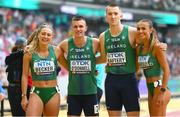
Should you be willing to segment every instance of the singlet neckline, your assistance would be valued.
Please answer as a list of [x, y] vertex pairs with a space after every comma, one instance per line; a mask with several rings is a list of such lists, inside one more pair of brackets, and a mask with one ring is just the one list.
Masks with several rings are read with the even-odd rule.
[[141, 45], [140, 48], [140, 54], [143, 55], [148, 55], [150, 51], [149, 48], [148, 48], [146, 52], [143, 52], [143, 45]]
[[88, 37], [86, 35], [85, 39], [86, 38], [85, 44], [81, 47], [79, 47], [75, 44], [74, 39], [73, 37], [72, 40], [74, 46], [79, 49], [83, 48], [87, 45], [88, 41]]
[[122, 35], [122, 32], [124, 32], [125, 27], [126, 26], [122, 25], [122, 30], [116, 35], [112, 35], [110, 29], [110, 27], [108, 30], [110, 34], [111, 37], [117, 37]]
[[48, 55], [44, 57], [45, 56], [41, 56], [39, 53], [37, 53], [38, 57], [42, 59], [46, 59], [49, 58], [50, 54], [50, 46], [48, 44]]
[[151, 48], [152, 40], [151, 38], [149, 42], [149, 47], [145, 53], [143, 53], [143, 46], [145, 45], [141, 44], [140, 47], [140, 54], [145, 55], [147, 55], [152, 52], [153, 48], [153, 45]]

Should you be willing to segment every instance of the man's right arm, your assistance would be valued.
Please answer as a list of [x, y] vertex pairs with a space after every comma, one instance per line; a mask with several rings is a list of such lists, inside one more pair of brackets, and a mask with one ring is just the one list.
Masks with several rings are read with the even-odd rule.
[[134, 27], [129, 26], [128, 33], [129, 31], [129, 40], [132, 47], [133, 48], [135, 48], [135, 42], [137, 31], [138, 30]]
[[105, 51], [104, 38], [104, 32], [100, 34], [99, 38], [100, 42], [99, 40], [100, 47], [99, 45], [100, 49], [100, 56], [96, 58], [96, 64], [99, 64], [106, 63], [106, 55]]
[[66, 54], [67, 56], [67, 50], [68, 52], [67, 48], [68, 50], [68, 41], [66, 40], [62, 41], [58, 46], [59, 50], [60, 50], [60, 54], [58, 60], [61, 65], [67, 70], [68, 70], [68, 63], [65, 57]]

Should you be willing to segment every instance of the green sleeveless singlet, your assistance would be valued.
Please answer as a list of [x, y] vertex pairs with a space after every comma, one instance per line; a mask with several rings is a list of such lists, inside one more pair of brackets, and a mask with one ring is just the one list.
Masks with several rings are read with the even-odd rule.
[[87, 40], [85, 46], [80, 48], [75, 46], [73, 38], [69, 38], [68, 41], [68, 54], [67, 58], [69, 67], [69, 76], [68, 93], [70, 95], [83, 95], [96, 94], [97, 92], [97, 87], [95, 75], [95, 68], [96, 64], [95, 59], [95, 55], [93, 52], [93, 41], [91, 38], [87, 37]]
[[44, 58], [40, 57], [37, 53], [33, 53], [32, 55], [32, 59], [30, 64], [32, 79], [34, 81], [48, 80], [52, 80], [56, 79], [56, 75], [57, 61], [56, 54], [55, 56], [54, 50], [52, 45], [49, 45], [48, 50], [49, 50], [49, 54], [48, 57]]
[[151, 51], [149, 51], [145, 54], [142, 53], [142, 51], [141, 47], [139, 53], [138, 58], [138, 62], [140, 66], [140, 68], [142, 68], [144, 72], [145, 77], [147, 78], [157, 76], [161, 76], [161, 68], [159, 63], [157, 59], [157, 58], [154, 57]]
[[106, 30], [105, 33], [105, 39], [104, 37], [105, 43], [105, 51], [107, 55], [107, 65], [106, 69], [107, 73], [118, 74], [124, 74], [135, 73], [135, 68], [136, 70], [135, 63], [135, 49], [132, 48], [129, 41], [128, 32], [128, 26], [124, 26], [122, 31], [119, 35], [115, 37], [111, 36], [111, 34], [109, 30]]

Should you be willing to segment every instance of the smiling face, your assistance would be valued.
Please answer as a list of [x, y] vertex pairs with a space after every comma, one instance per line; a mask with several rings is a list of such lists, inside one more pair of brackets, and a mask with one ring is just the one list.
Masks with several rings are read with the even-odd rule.
[[143, 21], [139, 21], [137, 24], [137, 32], [138, 38], [144, 40], [144, 41], [150, 39], [150, 35], [151, 35], [153, 29], [151, 25], [150, 26], [149, 22]]
[[87, 31], [87, 26], [85, 20], [84, 20], [80, 19], [82, 20], [72, 21], [72, 29], [74, 37], [75, 38], [81, 38], [85, 36], [85, 32]]
[[39, 43], [45, 45], [47, 45], [52, 41], [53, 37], [53, 32], [50, 28], [46, 27], [44, 28], [42, 28], [39, 33], [38, 35]]
[[122, 18], [122, 13], [119, 7], [117, 6], [107, 6], [106, 9], [106, 20], [109, 24], [110, 25], [114, 26], [112, 25], [118, 25], [120, 21]]

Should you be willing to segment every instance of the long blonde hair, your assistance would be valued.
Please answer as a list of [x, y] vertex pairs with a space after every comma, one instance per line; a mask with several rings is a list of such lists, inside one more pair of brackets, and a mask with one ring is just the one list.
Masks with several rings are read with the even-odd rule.
[[43, 23], [43, 24], [39, 26], [36, 30], [34, 30], [30, 36], [28, 38], [27, 45], [30, 45], [30, 47], [28, 51], [30, 52], [28, 53], [37, 53], [37, 52], [39, 48], [39, 42], [38, 35], [43, 28], [50, 28], [52, 31], [53, 33], [54, 31], [52, 27], [49, 23]]

